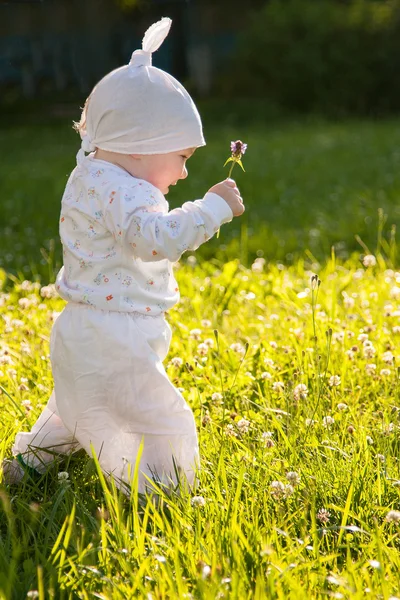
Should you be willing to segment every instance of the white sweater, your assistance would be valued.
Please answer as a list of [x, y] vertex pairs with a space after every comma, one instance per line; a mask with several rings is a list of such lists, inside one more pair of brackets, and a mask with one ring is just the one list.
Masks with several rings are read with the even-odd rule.
[[217, 194], [207, 193], [203, 199], [184, 203], [182, 207], [169, 211], [169, 205], [161, 191], [146, 181], [133, 177], [123, 169], [111, 163], [96, 159], [91, 154], [71, 173], [63, 196], [60, 220], [60, 235], [63, 247], [63, 259], [64, 265], [57, 276], [56, 287], [60, 295], [67, 301], [87, 304], [100, 309], [124, 312], [134, 312], [156, 316], [169, 309], [179, 301], [179, 290], [173, 274], [173, 265], [185, 250], [194, 250], [213, 236], [222, 224], [232, 220], [233, 214], [228, 204]]

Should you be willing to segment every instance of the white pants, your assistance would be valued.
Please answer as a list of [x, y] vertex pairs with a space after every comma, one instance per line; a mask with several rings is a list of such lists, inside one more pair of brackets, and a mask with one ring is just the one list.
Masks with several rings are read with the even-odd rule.
[[181, 394], [168, 379], [163, 363], [168, 351], [171, 338], [171, 328], [163, 316], [153, 317], [131, 313], [108, 312], [80, 304], [67, 305], [54, 324], [51, 336], [51, 359], [54, 381], [54, 390], [47, 405], [30, 432], [18, 434], [13, 448], [13, 454], [21, 454], [27, 464], [43, 472], [47, 464], [54, 459], [53, 453], [66, 453], [83, 448], [91, 455], [95, 451], [102, 469], [107, 474], [112, 474], [117, 483], [132, 481], [141, 441], [143, 446], [139, 467], [139, 489], [141, 493], [150, 488], [146, 483], [153, 478], [165, 485], [176, 484], [182, 474], [190, 486], [195, 482], [195, 472], [199, 465], [198, 439], [193, 413]]

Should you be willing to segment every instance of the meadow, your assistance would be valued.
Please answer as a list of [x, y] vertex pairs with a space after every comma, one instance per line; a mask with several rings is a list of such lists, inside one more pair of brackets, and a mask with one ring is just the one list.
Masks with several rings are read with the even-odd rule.
[[[190, 177], [178, 187], [170, 205], [176, 205], [221, 178], [230, 140], [240, 137], [249, 144], [245, 174], [237, 173], [247, 206], [246, 219], [223, 227], [219, 237], [175, 265], [182, 301], [168, 315], [174, 334], [165, 368], [194, 411], [199, 434], [202, 462], [196, 492], [165, 495], [160, 504], [140, 504], [134, 485], [130, 499], [122, 495], [101, 474], [95, 458], [80, 454], [72, 455], [40, 477], [27, 476], [19, 486], [0, 485], [0, 600], [32, 598], [127, 600], [196, 599], [394, 599], [400, 596], [400, 483], [399, 442], [400, 278], [394, 227], [398, 213], [398, 121], [329, 123], [324, 121], [257, 123], [248, 118], [243, 134], [235, 123], [210, 127], [209, 151], [201, 150], [189, 163]], [[7, 140], [8, 154], [1, 165], [0, 306], [0, 458], [9, 456], [16, 431], [30, 429], [53, 389], [48, 347], [51, 327], [64, 305], [51, 284], [60, 258], [56, 238], [60, 196], [76, 150], [76, 139], [59, 120], [48, 124], [31, 123], [2, 129], [0, 142]]]

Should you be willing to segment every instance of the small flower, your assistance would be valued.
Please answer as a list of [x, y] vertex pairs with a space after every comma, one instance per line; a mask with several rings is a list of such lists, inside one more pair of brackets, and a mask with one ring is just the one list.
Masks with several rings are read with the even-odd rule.
[[232, 350], [238, 354], [244, 355], [245, 353], [245, 349], [242, 344], [238, 343], [232, 343], [230, 347]]
[[396, 524], [400, 522], [400, 511], [394, 510], [390, 510], [387, 514], [385, 518], [386, 521], [390, 523], [396, 523]]
[[341, 380], [340, 376], [336, 375], [332, 375], [329, 380], [329, 382], [328, 382], [330, 387], [336, 387], [340, 385], [341, 381]]
[[376, 459], [382, 463], [384, 463], [386, 461], [386, 457], [384, 455], [380, 454], [376, 454]]
[[376, 364], [372, 363], [368, 363], [365, 368], [366, 370], [366, 374], [370, 376], [375, 374], [376, 372]]
[[326, 427], [327, 427], [334, 424], [335, 421], [333, 417], [329, 416], [325, 416], [322, 421], [323, 426]]
[[244, 418], [242, 418], [236, 424], [241, 433], [247, 433], [249, 429], [250, 423], [251, 422]]
[[317, 519], [324, 525], [328, 523], [330, 519], [331, 515], [328, 510], [324, 509], [326, 508], [320, 508], [316, 516]]
[[282, 482], [278, 481], [272, 481], [270, 485], [271, 491], [271, 496], [276, 499], [279, 499], [285, 495], [285, 486]]
[[198, 352], [200, 356], [206, 356], [208, 353], [209, 346], [208, 345], [204, 343], [200, 343], [197, 348], [197, 352]]
[[306, 426], [309, 427], [313, 426], [317, 424], [317, 420], [308, 418], [306, 418], [305, 421]]
[[236, 141], [232, 141], [230, 146], [231, 152], [234, 157], [240, 157], [245, 154], [248, 145], [239, 140]]
[[197, 341], [200, 340], [200, 336], [202, 332], [201, 329], [192, 329], [189, 333], [190, 338], [191, 338]]
[[286, 477], [290, 483], [294, 486], [298, 485], [300, 482], [300, 478], [301, 480], [299, 473], [293, 471], [286, 473]]
[[342, 411], [346, 411], [348, 409], [348, 405], [344, 403], [340, 403], [337, 405], [337, 409], [342, 412]]
[[367, 435], [366, 437], [366, 441], [368, 445], [373, 445], [374, 443], [374, 441], [372, 437]]
[[272, 375], [268, 372], [264, 372], [261, 374], [261, 378], [264, 379], [272, 379]]
[[213, 401], [220, 402], [223, 400], [223, 395], [220, 393], [218, 392], [214, 392], [211, 397]]
[[383, 368], [385, 369], [381, 369], [380, 374], [381, 376], [386, 377], [390, 376], [391, 374], [391, 370], [389, 369]]
[[279, 393], [283, 392], [285, 387], [284, 383], [280, 381], [276, 382], [275, 381], [272, 385], [272, 390]]
[[307, 386], [304, 384], [298, 384], [294, 389], [294, 398], [297, 400], [301, 399], [304, 400], [307, 398], [308, 390]]
[[375, 266], [377, 261], [374, 255], [368, 254], [370, 255], [365, 255], [363, 259], [363, 265], [366, 267], [371, 267]]
[[393, 365], [394, 363], [394, 356], [391, 351], [387, 351], [383, 353], [382, 358], [383, 362], [384, 362], [388, 365]]
[[201, 496], [193, 496], [191, 500], [191, 505], [195, 507], [201, 507], [205, 506], [206, 502], [205, 498]]
[[69, 475], [67, 471], [66, 473], [65, 471], [63, 472], [59, 472], [58, 475], [58, 479], [60, 482], [64, 482], [68, 480], [69, 479]]
[[183, 362], [182, 358], [178, 357], [173, 357], [170, 362], [174, 367], [178, 368], [182, 366]]

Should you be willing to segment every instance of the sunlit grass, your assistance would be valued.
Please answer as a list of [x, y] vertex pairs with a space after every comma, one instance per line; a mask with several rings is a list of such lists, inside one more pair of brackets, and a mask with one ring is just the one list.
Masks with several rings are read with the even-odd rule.
[[[356, 254], [344, 263], [333, 258], [325, 264], [298, 262], [290, 268], [257, 260], [249, 270], [235, 260], [225, 263], [184, 260], [177, 272], [183, 300], [168, 316], [175, 334], [165, 365], [170, 378], [183, 392], [195, 415], [200, 439], [202, 466], [196, 499], [185, 493], [167, 498], [159, 506], [139, 504], [134, 489], [130, 499], [121, 495], [101, 477], [94, 459], [79, 453], [37, 480], [26, 479], [20, 486], [0, 488], [0, 598], [38, 597], [127, 599], [200, 598], [372, 598], [396, 596], [400, 587], [399, 528], [400, 509], [398, 361], [400, 354], [400, 274], [380, 255], [365, 266]], [[54, 320], [65, 304], [48, 287], [15, 281], [0, 297], [1, 456], [8, 456], [16, 431], [31, 428], [52, 388], [49, 358], [49, 334]], [[58, 479], [59, 471], [68, 472], [68, 479]]]

